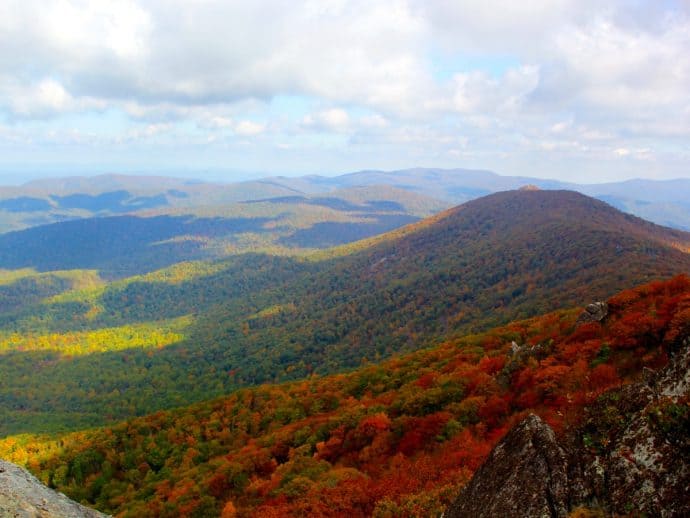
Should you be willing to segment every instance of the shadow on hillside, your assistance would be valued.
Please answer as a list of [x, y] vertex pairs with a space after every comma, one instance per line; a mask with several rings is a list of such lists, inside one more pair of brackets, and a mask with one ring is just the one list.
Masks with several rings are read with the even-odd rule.
[[98, 269], [105, 278], [120, 278], [159, 269], [181, 261], [206, 258], [211, 255], [205, 247], [206, 240], [246, 232], [265, 233], [264, 225], [276, 218], [194, 218], [190, 216], [161, 216], [146, 218], [131, 216], [117, 216], [63, 222], [0, 235], [0, 267], [10, 269], [30, 267], [40, 271], [76, 269]]
[[371, 200], [367, 201], [362, 204], [357, 204], [341, 198], [329, 197], [322, 197], [310, 198], [302, 196], [283, 196], [273, 198], [244, 201], [245, 204], [263, 203], [284, 204], [301, 204], [325, 207], [340, 211], [353, 212], [365, 212], [373, 210], [383, 212], [405, 212], [405, 207], [398, 202], [386, 200]]
[[45, 298], [57, 295], [71, 288], [73, 283], [68, 279], [53, 275], [46, 275], [41, 277], [33, 276], [22, 277], [12, 282], [5, 284], [0, 284], [0, 313], [18, 310], [32, 305]]
[[53, 195], [51, 197], [61, 209], [82, 209], [94, 212], [124, 213], [143, 209], [160, 207], [169, 205], [166, 195], [162, 194], [151, 196], [134, 196], [126, 190], [118, 190], [94, 195], [82, 193], [77, 193], [64, 196]]
[[307, 248], [323, 248], [345, 244], [393, 230], [405, 225], [419, 221], [421, 219], [413, 216], [398, 214], [393, 215], [363, 214], [362, 216], [372, 219], [372, 222], [353, 223], [343, 222], [327, 222], [317, 223], [306, 229], [302, 229], [289, 236], [281, 238], [278, 242], [283, 245]]
[[[223, 304], [233, 308], [241, 315], [257, 312], [264, 301], [259, 296], [269, 290], [280, 292], [288, 283], [296, 282], [302, 275], [312, 273], [323, 266], [318, 263], [299, 261], [294, 258], [261, 254], [243, 254], [219, 261], [222, 268], [208, 275], [198, 275], [190, 264], [189, 278], [180, 282], [169, 282], [153, 280], [126, 280], [113, 283], [94, 301], [82, 300], [41, 304], [42, 297], [33, 298], [33, 304], [7, 308], [0, 316], [0, 328], [15, 329], [21, 332], [36, 328], [49, 332], [60, 332], [109, 327], [174, 318], [185, 315], [203, 313], [215, 305]], [[94, 303], [100, 308], [96, 316], [88, 316]], [[14, 283], [6, 287], [9, 295], [19, 286]], [[37, 289], [30, 281], [22, 292]], [[181, 270], [180, 275], [185, 276], [185, 271]]]
[[0, 209], [10, 212], [18, 213], [21, 212], [32, 212], [47, 211], [52, 209], [52, 207], [48, 201], [44, 199], [24, 196], [0, 200]]

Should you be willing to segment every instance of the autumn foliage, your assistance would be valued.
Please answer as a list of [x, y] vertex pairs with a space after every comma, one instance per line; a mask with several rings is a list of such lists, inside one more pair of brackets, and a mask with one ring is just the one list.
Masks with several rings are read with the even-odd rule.
[[186, 516], [207, 517], [373, 516], [380, 517], [431, 516], [442, 511], [503, 434], [528, 412], [537, 412], [560, 433], [580, 422], [584, 408], [609, 389], [639, 379], [643, 368], [662, 367], [690, 330], [690, 278], [681, 275], [669, 281], [656, 282], [621, 293], [609, 300], [610, 314], [603, 322], [575, 325], [579, 310], [563, 311], [512, 324], [486, 333], [447, 341], [441, 345], [343, 374], [241, 390], [225, 398], [178, 410], [162, 412], [106, 428], [53, 437], [19, 436], [0, 441], [0, 456], [25, 465], [46, 482], [78, 500], [121, 517]]

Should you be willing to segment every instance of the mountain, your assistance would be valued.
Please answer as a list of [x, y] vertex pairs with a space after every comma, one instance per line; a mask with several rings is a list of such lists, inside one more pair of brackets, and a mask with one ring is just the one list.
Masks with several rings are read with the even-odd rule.
[[535, 185], [542, 189], [557, 190], [566, 189], [576, 191], [605, 201], [624, 211], [663, 225], [690, 230], [690, 204], [687, 200], [690, 192], [690, 179], [682, 179], [658, 181], [654, 180], [632, 180], [620, 182], [596, 184], [583, 184], [528, 177], [504, 176], [485, 170], [416, 168], [394, 171], [363, 171], [332, 177], [308, 176], [297, 178], [279, 178], [268, 179], [275, 184], [313, 193], [324, 193], [331, 189], [353, 186], [390, 185], [457, 204], [495, 192], [517, 189], [525, 185]]
[[[249, 211], [244, 202], [271, 201], [275, 204], [288, 203], [293, 213], [305, 212], [303, 219], [320, 223], [341, 222], [358, 223], [357, 217], [403, 213], [410, 217], [424, 216], [448, 207], [449, 203], [390, 186], [369, 186], [366, 190], [345, 188], [314, 196], [289, 186], [266, 180], [240, 182], [229, 184], [208, 183], [195, 180], [150, 176], [101, 175], [92, 177], [72, 177], [32, 181], [20, 186], [0, 187], [0, 232], [16, 230], [70, 220], [119, 215], [167, 215], [188, 216], [203, 213], [208, 217], [222, 217], [229, 212], [240, 218], [245, 210], [260, 217], [274, 216], [277, 212], [270, 205], [260, 204]], [[339, 211], [340, 219], [329, 213], [317, 213], [313, 207], [330, 208]], [[379, 233], [391, 228], [389, 224], [387, 228], [376, 228]], [[371, 229], [359, 233], [371, 235]], [[347, 218], [342, 213], [353, 213]], [[352, 203], [353, 199], [361, 203]]]
[[190, 179], [148, 175], [103, 174], [92, 176], [77, 176], [39, 179], [29, 181], [20, 186], [14, 188], [15, 190], [30, 191], [36, 193], [65, 195], [78, 193], [99, 194], [104, 192], [125, 190], [140, 193], [165, 189], [183, 188], [204, 183]]
[[[151, 271], [183, 261], [216, 258], [251, 250], [268, 250], [279, 253], [322, 248], [349, 242], [385, 232], [414, 221], [440, 209], [444, 206], [422, 196], [388, 187], [368, 189], [348, 189], [325, 196], [310, 197], [290, 195], [219, 206], [154, 209], [132, 215], [77, 219], [0, 234], [0, 268], [11, 269], [32, 268], [40, 272], [73, 269], [97, 269], [104, 278], [121, 278]], [[78, 198], [82, 204], [100, 203], [113, 192], [90, 197], [81, 194], [65, 196], [61, 200]], [[109, 212], [126, 212], [132, 208], [131, 202], [122, 210], [110, 206]]]
[[161, 271], [90, 288], [69, 290], [36, 303], [0, 314], [0, 351], [4, 351], [0, 369], [0, 434], [24, 431], [51, 430], [98, 424], [218, 396], [243, 386], [333, 373], [433, 345], [443, 340], [593, 299], [602, 299], [625, 287], [690, 271], [690, 234], [658, 226], [620, 212], [605, 203], [568, 191], [511, 191], [484, 197], [388, 234], [305, 257], [247, 254], [212, 263], [183, 263]]
[[525, 177], [502, 176], [488, 170], [456, 169], [411, 168], [402, 170], [388, 171], [368, 170], [345, 174], [333, 177], [309, 176], [298, 178], [279, 177], [266, 179], [279, 185], [286, 186], [312, 193], [327, 192], [331, 189], [358, 186], [389, 185], [456, 203], [460, 203], [495, 192], [516, 189], [528, 184], [538, 185], [541, 189], [561, 189], [569, 185], [563, 182]]
[[649, 220], [664, 225], [690, 230], [690, 203], [689, 199], [690, 187], [690, 179], [682, 179], [661, 181], [643, 180], [638, 179], [615, 183], [581, 186], [576, 189], [588, 195], [594, 196], [607, 202], [626, 212], [632, 213]]
[[[0, 456], [23, 465], [74, 499], [122, 517], [213, 516], [281, 517], [286, 516], [436, 516], [443, 512], [488, 457], [488, 467], [482, 468], [467, 490], [489, 501], [491, 495], [521, 495], [514, 501], [492, 502], [501, 512], [546, 493], [546, 516], [565, 516], [595, 516], [604, 512], [680, 516], [687, 507], [686, 493], [650, 494], [646, 488], [681, 488], [687, 472], [664, 469], [687, 465], [688, 397], [688, 364], [690, 341], [690, 277], [680, 276], [623, 291], [591, 308], [561, 310], [478, 334], [447, 339], [438, 345], [347, 373], [240, 390], [226, 397], [121, 423], [115, 426], [54, 436], [24, 435], [0, 440]], [[571, 460], [581, 467], [592, 466], [583, 486], [575, 483], [579, 471], [562, 469]], [[567, 460], [563, 447], [575, 436], [574, 458]], [[569, 502], [560, 498], [571, 491], [588, 497]], [[530, 478], [528, 473], [553, 475], [552, 479]], [[505, 477], [526, 484], [502, 486]], [[490, 451], [505, 435], [502, 445], [517, 446]], [[515, 472], [505, 467], [523, 465], [528, 472]], [[581, 503], [604, 509], [572, 509]]]
[[[688, 230], [690, 226], [690, 205], [687, 200], [690, 189], [690, 179], [664, 180], [630, 180], [622, 182], [595, 184], [582, 184], [537, 178], [504, 176], [485, 170], [416, 168], [394, 171], [362, 171], [335, 176], [270, 177], [258, 180], [233, 183], [213, 183], [187, 179], [147, 176], [107, 175], [37, 180], [20, 186], [0, 187], [0, 232], [78, 218], [139, 213], [153, 209], [159, 215], [189, 215], [203, 208], [207, 215], [223, 206], [248, 201], [278, 198], [340, 198], [340, 192], [353, 188], [368, 191], [388, 187], [382, 197], [369, 199], [405, 204], [406, 197], [417, 195], [420, 210], [424, 215], [495, 192], [517, 189], [525, 185], [536, 185], [542, 189], [559, 190], [563, 189], [574, 190], [610, 203], [621, 210], [667, 226]], [[419, 210], [412, 215], [420, 216]]]

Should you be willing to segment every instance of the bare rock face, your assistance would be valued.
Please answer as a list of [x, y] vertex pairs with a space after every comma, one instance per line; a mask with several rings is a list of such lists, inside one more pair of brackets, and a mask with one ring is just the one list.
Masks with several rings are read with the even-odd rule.
[[599, 322], [603, 320], [608, 314], [608, 303], [599, 301], [591, 304], [587, 305], [585, 309], [579, 316], [577, 321], [577, 325], [590, 322]]
[[64, 495], [48, 488], [25, 470], [13, 464], [0, 460], [0, 518], [105, 518], [106, 515], [83, 506], [71, 500]]
[[630, 417], [628, 424], [614, 439], [600, 461], [606, 467], [609, 509], [618, 514], [628, 513], [633, 510], [647, 516], [678, 517], [690, 516], [690, 348], [684, 347], [673, 359], [668, 366], [649, 382], [648, 388], [639, 383], [640, 393], [651, 391], [649, 401]]
[[555, 517], [566, 517], [568, 505], [567, 464], [565, 453], [557, 443], [553, 430], [537, 416], [530, 415], [509, 432], [493, 450], [488, 458], [446, 513], [446, 518], [473, 518], [505, 516]]

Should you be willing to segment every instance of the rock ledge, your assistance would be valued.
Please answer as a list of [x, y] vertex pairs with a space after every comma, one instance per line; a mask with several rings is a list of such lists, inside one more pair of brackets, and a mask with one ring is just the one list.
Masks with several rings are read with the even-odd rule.
[[0, 518], [105, 518], [107, 515], [83, 506], [71, 500], [64, 495], [48, 488], [32, 475], [20, 467], [10, 463], [0, 460]]

